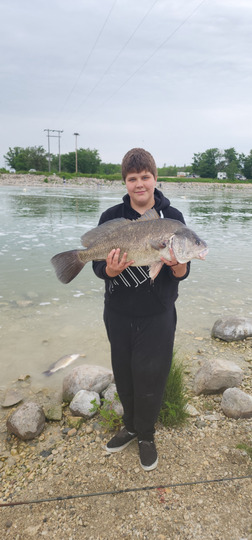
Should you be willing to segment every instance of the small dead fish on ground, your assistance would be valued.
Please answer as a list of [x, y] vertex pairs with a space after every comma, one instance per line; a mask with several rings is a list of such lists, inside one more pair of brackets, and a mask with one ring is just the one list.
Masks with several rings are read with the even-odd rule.
[[51, 365], [47, 370], [42, 373], [43, 374], [47, 376], [51, 376], [52, 375], [59, 370], [65, 368], [71, 364], [73, 362], [80, 357], [84, 357], [87, 355], [83, 354], [72, 354], [70, 355], [65, 355]]
[[172, 249], [176, 258], [179, 263], [185, 263], [194, 258], [204, 259], [208, 251], [206, 242], [200, 239], [195, 232], [190, 229], [180, 221], [166, 218], [161, 219], [157, 211], [153, 209], [146, 212], [138, 219], [134, 221], [123, 218], [115, 219], [104, 223], [90, 230], [81, 237], [82, 244], [86, 249], [73, 250], [57, 254], [51, 260], [59, 280], [63, 283], [68, 283], [78, 275], [87, 262], [94, 260], [106, 260], [107, 256], [112, 249], [120, 248], [122, 254], [127, 251], [127, 258], [134, 261], [133, 266], [149, 266], [149, 277], [154, 280], [164, 264], [161, 260], [161, 256], [171, 261], [170, 249]]

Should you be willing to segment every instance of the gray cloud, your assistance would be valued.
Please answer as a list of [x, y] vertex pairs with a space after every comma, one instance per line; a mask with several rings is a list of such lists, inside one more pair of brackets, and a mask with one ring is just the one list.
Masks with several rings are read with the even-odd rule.
[[[251, 29], [252, 7], [250, 0], [206, 0], [202, 2], [194, 0], [138, 0], [103, 0], [57, 0], [21, 0], [1, 0], [1, 48], [4, 52], [1, 73], [1, 124], [0, 147], [1, 165], [5, 165], [2, 157], [9, 147], [42, 145], [47, 147], [45, 128], [64, 130], [61, 142], [63, 153], [74, 150], [74, 131], [81, 133], [77, 143], [82, 147], [97, 148], [103, 161], [120, 162], [123, 155], [132, 146], [144, 146], [152, 152], [160, 166], [164, 163], [180, 165], [191, 162], [194, 153], [215, 146], [222, 148], [234, 147], [240, 152], [248, 153], [252, 147], [250, 131], [252, 71], [251, 67], [252, 38]], [[52, 145], [52, 151], [57, 152], [57, 140]]]

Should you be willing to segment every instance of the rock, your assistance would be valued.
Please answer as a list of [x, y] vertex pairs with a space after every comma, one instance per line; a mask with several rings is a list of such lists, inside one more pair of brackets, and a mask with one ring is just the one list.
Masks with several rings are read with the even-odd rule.
[[46, 419], [50, 421], [60, 421], [62, 418], [62, 405], [58, 404], [51, 404], [53, 405], [45, 406], [44, 407], [44, 411]]
[[98, 393], [93, 391], [84, 390], [80, 390], [74, 397], [69, 406], [71, 413], [76, 416], [87, 417], [89, 418], [95, 415], [96, 411], [90, 412], [94, 407], [92, 402], [94, 399], [99, 407], [100, 403], [100, 398]]
[[221, 339], [225, 341], [233, 341], [242, 340], [252, 336], [252, 319], [247, 318], [243, 317], [237, 317], [233, 317], [223, 318], [219, 319], [215, 322], [211, 333], [212, 337]]
[[40, 529], [40, 524], [35, 526], [30, 526], [24, 530], [24, 533], [26, 537], [29, 536], [33, 537], [37, 537], [39, 529]]
[[252, 418], [252, 397], [241, 390], [237, 388], [228, 388], [223, 394], [221, 405], [223, 411], [226, 416], [237, 419], [240, 418]]
[[210, 360], [207, 360], [204, 364], [198, 371], [195, 376], [193, 389], [196, 395], [203, 394], [208, 394], [220, 392], [228, 388], [238, 386], [241, 384], [243, 377], [243, 373], [240, 367], [232, 362], [219, 359], [214, 359]]
[[8, 418], [6, 423], [8, 431], [23, 440], [27, 440], [32, 439], [38, 436], [42, 431], [44, 427], [45, 423], [45, 415], [43, 410], [37, 403], [29, 402], [22, 405]]
[[2, 402], [2, 407], [10, 407], [15, 405], [19, 403], [23, 400], [23, 396], [18, 390], [11, 388], [7, 390], [5, 396], [3, 404]]
[[191, 417], [201, 416], [200, 415], [200, 414], [198, 410], [192, 405], [190, 404], [186, 404], [185, 409], [186, 413]]
[[101, 366], [95, 366], [86, 364], [73, 368], [72, 371], [63, 379], [63, 401], [70, 402], [77, 393], [81, 390], [86, 390], [95, 392], [100, 393], [113, 381], [113, 375], [112, 371], [108, 369]]
[[112, 409], [120, 416], [122, 416], [124, 412], [123, 407], [119, 399], [116, 395], [117, 393], [116, 385], [112, 382], [102, 393], [103, 398], [111, 403], [103, 404], [103, 408], [108, 409], [106, 410]]
[[76, 435], [77, 433], [77, 429], [75, 428], [70, 429], [67, 433], [67, 436], [70, 437], [72, 437]]
[[75, 428], [77, 431], [80, 428], [84, 421], [83, 417], [73, 416], [68, 416], [67, 419], [67, 423], [70, 428]]
[[28, 374], [22, 374], [18, 377], [18, 381], [25, 381], [30, 380], [31, 376]]

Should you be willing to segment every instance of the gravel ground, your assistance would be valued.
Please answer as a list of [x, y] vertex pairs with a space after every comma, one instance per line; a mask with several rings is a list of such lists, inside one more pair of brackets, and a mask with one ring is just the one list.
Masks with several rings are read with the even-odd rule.
[[[160, 461], [156, 470], [149, 472], [142, 471], [139, 463], [137, 443], [135, 441], [121, 453], [110, 455], [104, 450], [104, 444], [112, 436], [103, 429], [97, 416], [85, 422], [78, 431], [74, 430], [64, 433], [69, 410], [64, 408], [64, 416], [61, 422], [48, 422], [41, 436], [29, 442], [23, 442], [6, 432], [6, 409], [0, 410], [0, 503], [23, 501], [27, 504], [11, 507], [0, 507], [0, 523], [1, 539], [24, 540], [31, 538], [40, 539], [75, 540], [88, 539], [115, 540], [135, 538], [151, 540], [190, 540], [252, 540], [252, 461], [250, 453], [252, 448], [252, 419], [227, 419], [220, 408], [221, 395], [195, 397], [191, 390], [191, 374], [187, 374], [188, 400], [198, 411], [198, 415], [190, 418], [185, 426], [171, 430], [157, 424], [156, 441]], [[217, 340], [211, 346], [220, 350], [217, 356], [229, 358], [235, 355], [243, 360], [244, 378], [241, 389], [251, 393], [252, 373], [252, 340], [225, 345]], [[42, 392], [36, 395], [38, 400], [44, 400]], [[69, 500], [53, 500], [57, 498], [69, 496]], [[46, 502], [30, 503], [44, 499], [50, 499]], [[208, 356], [201, 351], [199, 357]], [[234, 479], [242, 476], [251, 478]], [[126, 489], [130, 491], [117, 493]]]
[[[252, 447], [252, 419], [233, 420], [224, 417], [220, 405], [221, 397], [217, 395], [195, 397], [190, 390], [193, 372], [188, 369], [187, 377], [189, 401], [197, 410], [199, 414], [189, 419], [187, 424], [181, 428], [169, 429], [157, 424], [156, 441], [159, 457], [158, 468], [150, 472], [142, 471], [139, 462], [137, 445], [135, 441], [121, 453], [108, 455], [103, 447], [112, 435], [103, 429], [96, 418], [89, 420], [77, 431], [64, 432], [68, 410], [64, 409], [64, 416], [62, 422], [48, 422], [41, 436], [29, 442], [20, 441], [6, 432], [6, 409], [0, 409], [0, 504], [8, 502], [26, 502], [18, 506], [0, 507], [0, 538], [4, 540], [50, 539], [65, 540], [115, 540], [136, 538], [150, 540], [252, 540], [252, 460], [248, 449]], [[235, 361], [244, 369], [243, 390], [251, 394], [252, 372], [252, 340], [228, 344], [209, 339], [195, 342], [194, 367], [213, 355]], [[8, 185], [9, 179], [15, 185], [15, 175], [1, 175], [0, 185]], [[44, 185], [41, 177], [31, 177], [25, 185]], [[191, 353], [186, 360], [189, 365], [192, 360]], [[55, 180], [55, 185], [62, 185], [62, 180]], [[36, 394], [38, 400], [43, 398], [43, 393]], [[53, 500], [59, 497], [71, 497], [64, 500]], [[16, 179], [16, 185], [20, 184], [20, 179]], [[234, 479], [247, 476], [251, 478]]]

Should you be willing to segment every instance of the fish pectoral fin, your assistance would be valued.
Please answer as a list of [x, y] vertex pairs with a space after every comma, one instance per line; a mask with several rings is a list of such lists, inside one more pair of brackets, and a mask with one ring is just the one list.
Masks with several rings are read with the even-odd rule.
[[151, 247], [156, 250], [159, 251], [160, 249], [164, 249], [166, 247], [166, 243], [161, 241], [154, 241], [150, 242]]
[[164, 263], [161, 261], [156, 262], [152, 263], [150, 267], [149, 268], [149, 275], [151, 279], [152, 283], [153, 282], [159, 273]]

